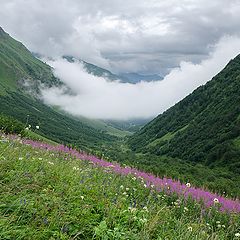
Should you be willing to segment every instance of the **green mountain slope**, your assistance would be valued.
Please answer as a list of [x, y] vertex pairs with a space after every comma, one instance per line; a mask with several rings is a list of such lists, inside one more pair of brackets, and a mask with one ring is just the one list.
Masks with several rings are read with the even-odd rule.
[[21, 43], [17, 41], [12, 38], [0, 28], [0, 85], [1, 87], [0, 94], [6, 94], [6, 91], [15, 91], [18, 89], [27, 89], [31, 88], [32, 92], [36, 93], [39, 92], [39, 85], [44, 84], [49, 87], [61, 84], [61, 82], [56, 78], [54, 76], [51, 70], [51, 67], [32, 56], [31, 52]]
[[[6, 115], [12, 116], [23, 123], [27, 123], [27, 118], [30, 125], [40, 125], [40, 133], [45, 136], [55, 141], [74, 144], [85, 149], [97, 149], [102, 144], [106, 144], [117, 139], [115, 135], [120, 136], [122, 131], [108, 127], [103, 122], [102, 127], [98, 124], [94, 123], [90, 120], [84, 119], [84, 121], [66, 115], [54, 109], [43, 104], [37, 97], [41, 85], [44, 85], [48, 87], [61, 85], [63, 83], [53, 75], [51, 67], [34, 57], [30, 51], [21, 43], [12, 38], [0, 28], [0, 112]], [[127, 133], [123, 133], [125, 136]], [[112, 135], [107, 134], [108, 132]]]
[[103, 77], [113, 81], [116, 80], [120, 80], [120, 77], [114, 74], [108, 70], [105, 69], [97, 66], [93, 64], [87, 62], [80, 59], [77, 59], [71, 56], [63, 56], [63, 58], [72, 63], [75, 63], [73, 62], [78, 61], [83, 64], [84, 69], [90, 74], [91, 74], [98, 77]]
[[45, 105], [36, 99], [32, 99], [27, 97], [22, 94], [16, 93], [12, 93], [5, 96], [1, 96], [0, 99], [1, 103], [0, 104], [1, 113], [11, 116], [19, 120], [24, 123], [30, 123], [33, 127], [37, 125], [40, 126], [39, 132], [44, 136], [48, 138], [57, 142], [66, 143], [64, 144], [70, 143], [79, 147], [86, 150], [91, 149], [101, 148], [101, 145], [108, 142], [116, 140], [116, 138], [107, 134], [100, 130], [95, 129], [90, 127], [86, 124], [60, 113]]
[[205, 85], [200, 87], [187, 97], [171, 108], [156, 118], [151, 122], [130, 138], [128, 142], [132, 149], [138, 152], [147, 152], [159, 155], [165, 155], [193, 162], [199, 162], [212, 167], [217, 166], [224, 166], [237, 173], [240, 173], [240, 86], [240, 55], [230, 61], [228, 65], [217, 75]]

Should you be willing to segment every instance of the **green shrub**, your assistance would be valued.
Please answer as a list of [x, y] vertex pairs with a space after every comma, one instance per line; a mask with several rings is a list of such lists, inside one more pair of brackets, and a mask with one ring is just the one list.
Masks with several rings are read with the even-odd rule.
[[24, 127], [23, 123], [22, 123], [15, 119], [11, 117], [4, 115], [0, 115], [0, 130], [4, 132], [4, 133], [11, 134], [23, 134], [24, 132]]

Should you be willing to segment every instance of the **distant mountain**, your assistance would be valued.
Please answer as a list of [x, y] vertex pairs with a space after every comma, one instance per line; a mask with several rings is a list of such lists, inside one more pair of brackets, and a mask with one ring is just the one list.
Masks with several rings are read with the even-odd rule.
[[131, 148], [135, 151], [145, 153], [153, 153], [159, 155], [163, 155], [181, 159], [185, 161], [189, 161], [195, 163], [201, 163], [213, 167], [225, 167], [236, 173], [240, 173], [240, 54], [235, 59], [230, 61], [226, 67], [210, 81], [205, 85], [200, 87], [177, 104], [156, 118], [131, 137], [128, 142]]
[[158, 81], [163, 80], [163, 77], [159, 75], [155, 74], [148, 75], [144, 75], [137, 73], [124, 73], [119, 75], [121, 79], [122, 82], [125, 82], [134, 83], [134, 84], [139, 82], [142, 81], [148, 81], [146, 82], [153, 81]]
[[155, 74], [149, 75], [145, 75], [137, 73], [123, 73], [118, 75], [113, 73], [110, 71], [87, 62], [80, 59], [77, 59], [72, 56], [63, 56], [63, 58], [72, 63], [76, 61], [78, 61], [82, 63], [85, 69], [88, 73], [98, 77], [103, 77], [108, 79], [112, 81], [116, 81], [117, 80], [124, 83], [131, 83], [135, 84], [141, 81], [158, 81], [163, 79], [163, 77], [159, 75]]
[[80, 59], [77, 59], [71, 56], [63, 56], [63, 58], [72, 63], [76, 61], [78, 61], [83, 64], [83, 66], [88, 73], [98, 77], [103, 77], [113, 81], [114, 80], [120, 80], [119, 76], [116, 75], [110, 72], [110, 71], [87, 62]]
[[63, 83], [53, 75], [51, 67], [34, 57], [32, 53], [21, 43], [12, 38], [0, 27], [0, 113], [11, 116], [24, 123], [28, 123], [34, 126], [39, 125], [40, 127], [39, 132], [43, 135], [55, 141], [65, 143], [71, 143], [85, 149], [93, 149], [101, 145], [115, 140], [117, 136], [124, 135], [125, 133], [106, 124], [85, 119], [77, 119], [46, 105], [41, 101], [39, 99], [40, 87], [43, 86], [49, 87], [56, 86], [61, 86]]

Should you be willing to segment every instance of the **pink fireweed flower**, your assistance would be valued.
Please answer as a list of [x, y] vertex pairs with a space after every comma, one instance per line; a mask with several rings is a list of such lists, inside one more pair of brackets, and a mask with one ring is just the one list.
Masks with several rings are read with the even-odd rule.
[[80, 152], [75, 149], [70, 148], [63, 145], [59, 145], [55, 146], [48, 144], [36, 141], [30, 140], [23, 140], [23, 144], [27, 144], [32, 146], [34, 148], [49, 150], [49, 151], [62, 152], [70, 155], [77, 159], [85, 160], [90, 162], [95, 166], [99, 166], [105, 168], [111, 167], [113, 172], [124, 176], [127, 175], [134, 175], [136, 178], [144, 181], [144, 186], [147, 188], [151, 188], [151, 185], [154, 185], [156, 190], [160, 192], [165, 192], [166, 194], [170, 194], [174, 193], [178, 195], [178, 196], [182, 196], [186, 199], [191, 198], [196, 201], [203, 202], [204, 206], [207, 208], [211, 207], [219, 203], [219, 210], [223, 212], [231, 212], [240, 213], [240, 201], [227, 198], [204, 190], [200, 188], [191, 187], [191, 185], [187, 185], [183, 184], [179, 181], [174, 180], [166, 177], [162, 178], [157, 177], [149, 173], [144, 172], [137, 169], [125, 166], [123, 167], [119, 164], [110, 162], [100, 159], [95, 156], [82, 152]]

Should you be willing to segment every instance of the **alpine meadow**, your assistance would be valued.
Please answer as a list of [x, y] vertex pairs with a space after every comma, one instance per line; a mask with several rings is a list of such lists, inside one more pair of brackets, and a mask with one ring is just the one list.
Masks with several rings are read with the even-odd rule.
[[236, 1], [177, 1], [131, 0], [125, 3], [115, 0], [109, 2], [105, 0], [88, 2], [82, 0], [44, 1], [11, 0], [7, 2], [0, 2], [0, 239], [13, 240], [43, 239], [60, 240], [92, 239], [113, 240], [240, 240], [240, 32], [238, 27], [240, 19], [240, 3]]

